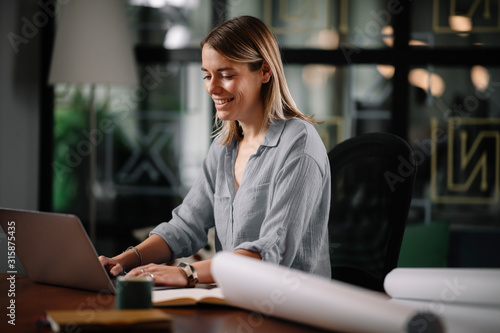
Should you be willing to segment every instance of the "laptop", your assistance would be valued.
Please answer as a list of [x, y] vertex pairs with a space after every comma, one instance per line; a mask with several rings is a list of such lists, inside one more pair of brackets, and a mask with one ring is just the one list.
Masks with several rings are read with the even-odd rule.
[[15, 245], [16, 253], [22, 264], [29, 278], [35, 282], [111, 294], [115, 294], [115, 288], [112, 280], [100, 262], [96, 251], [78, 217], [74, 215], [0, 208], [0, 224], [7, 237], [15, 236]]

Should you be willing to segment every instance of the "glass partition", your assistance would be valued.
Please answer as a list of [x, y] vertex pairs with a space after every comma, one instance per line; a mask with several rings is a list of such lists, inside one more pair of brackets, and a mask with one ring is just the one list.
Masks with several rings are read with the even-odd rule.
[[416, 45], [424, 45], [432, 48], [437, 47], [461, 47], [470, 48], [475, 46], [496, 47], [500, 47], [500, 41], [498, 37], [500, 30], [500, 3], [497, 1], [479, 1], [457, 0], [452, 1], [432, 0], [413, 2], [412, 11], [411, 27], [412, 37]]
[[410, 72], [411, 123], [409, 140], [416, 152], [419, 171], [413, 201], [422, 203], [421, 218], [437, 220], [445, 220], [457, 225], [484, 226], [498, 225], [500, 172], [500, 80], [500, 68], [476, 65], [471, 67], [439, 67], [413, 68]]
[[71, 212], [81, 217], [85, 222], [88, 218], [88, 196], [90, 190], [88, 186], [91, 140], [95, 141], [97, 148], [97, 180], [92, 189], [96, 199], [97, 231], [101, 237], [108, 237], [121, 248], [125, 243], [136, 242], [129, 231], [149, 227], [170, 219], [172, 209], [180, 203], [197, 176], [211, 140], [212, 110], [209, 98], [205, 91], [198, 63], [171, 64], [167, 65], [141, 65], [141, 82], [149, 82], [133, 87], [97, 86], [94, 104], [97, 112], [97, 129], [90, 134], [88, 125], [89, 87], [57, 85], [55, 105], [55, 154], [53, 166], [53, 205], [55, 211]]
[[337, 49], [341, 47], [354, 46], [358, 48], [381, 48], [386, 47], [383, 41], [384, 28], [390, 26], [392, 14], [399, 11], [387, 6], [385, 1], [339, 0], [313, 0], [309, 1], [293, 0], [284, 1], [262, 0], [251, 1], [235, 0], [227, 1], [228, 18], [245, 14], [258, 17], [265, 21], [272, 29], [283, 47], [290, 48]]

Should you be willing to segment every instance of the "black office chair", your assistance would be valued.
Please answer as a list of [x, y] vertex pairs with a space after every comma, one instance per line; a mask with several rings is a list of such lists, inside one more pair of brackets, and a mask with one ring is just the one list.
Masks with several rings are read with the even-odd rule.
[[332, 182], [332, 195], [329, 222], [329, 229], [332, 278], [369, 289], [382, 291], [384, 278], [397, 264], [411, 200], [416, 168], [413, 151], [409, 144], [398, 136], [388, 133], [367, 133], [345, 140], [333, 148], [329, 153]]

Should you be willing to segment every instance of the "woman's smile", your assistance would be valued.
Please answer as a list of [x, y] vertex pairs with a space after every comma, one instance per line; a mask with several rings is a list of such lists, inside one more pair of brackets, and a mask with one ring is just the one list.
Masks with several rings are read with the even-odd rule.
[[219, 109], [223, 109], [226, 106], [235, 99], [233, 98], [227, 98], [223, 99], [219, 98], [213, 98], [214, 104], [215, 102], [215, 106], [219, 111]]

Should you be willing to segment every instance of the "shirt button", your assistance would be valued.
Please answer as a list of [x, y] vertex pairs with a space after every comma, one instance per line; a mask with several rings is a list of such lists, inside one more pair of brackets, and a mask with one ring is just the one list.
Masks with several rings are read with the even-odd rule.
[[284, 231], [284, 229], [283, 228], [279, 228], [277, 232], [277, 233], [279, 236], [283, 235]]

